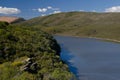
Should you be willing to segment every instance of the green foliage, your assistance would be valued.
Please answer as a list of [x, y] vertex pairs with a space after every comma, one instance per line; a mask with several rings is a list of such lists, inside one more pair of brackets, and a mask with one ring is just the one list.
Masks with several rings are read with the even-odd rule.
[[1, 64], [0, 67], [0, 80], [12, 80], [14, 76], [18, 73], [18, 71], [16, 67], [11, 66], [11, 63], [3, 63], [5, 64]]
[[57, 80], [62, 80], [60, 79], [64, 80], [68, 80], [66, 79], [71, 78], [71, 74], [70, 76], [69, 72], [65, 71], [63, 71], [59, 68], [56, 68], [52, 74], [52, 77], [56, 79]]
[[[69, 80], [71, 79], [73, 74], [70, 72], [69, 71], [67, 66], [61, 61], [59, 56], [60, 50], [60, 48], [55, 39], [50, 35], [42, 31], [38, 30], [37, 30], [34, 28], [26, 28], [13, 26], [9, 25], [5, 25], [4, 28], [1, 25], [0, 32], [0, 80], [52, 80], [60, 80], [61, 78], [65, 80]], [[57, 78], [55, 74], [56, 73], [55, 69], [59, 69], [61, 74], [57, 74]], [[0, 24], [3, 24], [1, 21]]]
[[0, 29], [2, 29], [7, 28], [5, 27], [9, 25], [9, 23], [5, 22], [0, 22]]

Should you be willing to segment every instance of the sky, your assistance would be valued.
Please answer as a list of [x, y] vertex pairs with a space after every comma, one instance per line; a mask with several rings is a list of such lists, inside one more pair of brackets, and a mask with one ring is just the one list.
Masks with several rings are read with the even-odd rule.
[[44, 16], [52, 14], [55, 14], [63, 12], [79, 11], [92, 12], [120, 12], [120, 0], [0, 0], [0, 16], [14, 16], [21, 17], [27, 19], [28, 19], [39, 16]]

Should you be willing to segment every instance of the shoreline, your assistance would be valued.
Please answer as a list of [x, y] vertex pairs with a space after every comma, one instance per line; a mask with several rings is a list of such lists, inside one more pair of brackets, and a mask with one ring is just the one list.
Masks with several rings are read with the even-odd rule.
[[66, 35], [57, 34], [53, 34], [53, 36], [64, 36], [68, 37], [66, 36], [70, 37], [83, 38], [91, 38], [100, 40], [105, 41], [113, 42], [118, 43], [120, 43], [120, 41], [118, 40], [106, 38], [102, 38], [94, 37], [90, 36], [92, 37], [84, 36], [78, 36]]

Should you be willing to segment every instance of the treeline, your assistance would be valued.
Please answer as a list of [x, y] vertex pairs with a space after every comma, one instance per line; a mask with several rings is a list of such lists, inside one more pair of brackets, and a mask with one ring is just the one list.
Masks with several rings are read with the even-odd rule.
[[62, 61], [61, 60], [59, 54], [60, 56], [60, 48], [55, 39], [50, 35], [42, 31], [38, 30], [34, 28], [20, 27], [10, 25], [6, 22], [0, 22], [0, 80], [69, 80], [73, 78], [73, 74], [69, 71], [68, 66]]

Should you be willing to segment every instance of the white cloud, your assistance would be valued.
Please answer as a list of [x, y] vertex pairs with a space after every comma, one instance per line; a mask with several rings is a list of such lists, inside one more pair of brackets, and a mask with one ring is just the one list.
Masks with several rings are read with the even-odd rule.
[[92, 12], [98, 12], [96, 10], [92, 10]]
[[61, 13], [61, 11], [54, 11], [53, 14]]
[[2, 7], [0, 7], [0, 14], [17, 14], [21, 12], [19, 9], [15, 8]]
[[47, 11], [49, 9], [45, 8], [38, 8], [38, 12], [43, 12], [43, 13]]
[[59, 8], [54, 8], [50, 6], [46, 7], [51, 10], [59, 10]]
[[120, 12], [120, 6], [115, 6], [105, 9], [105, 12]]
[[82, 12], [86, 10], [80, 10]]
[[53, 8], [52, 6], [49, 6], [45, 7], [36, 9], [32, 9], [33, 11], [37, 11], [41, 13], [45, 13], [47, 14], [41, 14], [41, 16], [46, 16], [44, 15], [48, 14], [47, 12], [49, 12], [49, 15], [50, 14], [54, 14], [59, 13], [61, 12], [59, 8]]
[[50, 6], [46, 7], [49, 9], [52, 9], [52, 7]]
[[46, 14], [41, 14], [41, 16], [46, 16]]
[[52, 10], [61, 10], [58, 8], [52, 8]]

